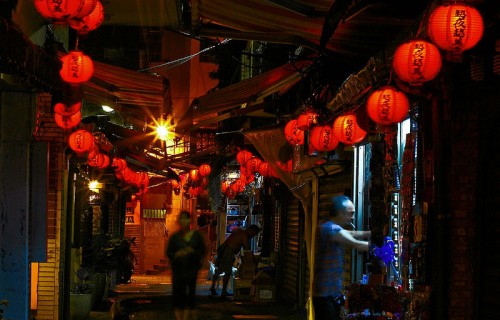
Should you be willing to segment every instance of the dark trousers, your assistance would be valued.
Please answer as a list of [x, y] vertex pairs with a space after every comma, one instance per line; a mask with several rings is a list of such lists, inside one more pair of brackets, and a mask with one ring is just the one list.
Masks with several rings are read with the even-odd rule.
[[177, 308], [183, 309], [188, 308], [193, 309], [196, 303], [196, 287], [197, 275], [188, 276], [178, 277], [174, 276], [172, 280], [172, 286], [173, 306]]
[[313, 301], [315, 316], [315, 320], [340, 320], [340, 307], [339, 300], [330, 295], [329, 297], [313, 297]]

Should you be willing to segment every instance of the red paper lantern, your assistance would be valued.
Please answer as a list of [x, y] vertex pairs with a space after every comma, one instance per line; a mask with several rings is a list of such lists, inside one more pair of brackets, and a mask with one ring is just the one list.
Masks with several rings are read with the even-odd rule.
[[66, 55], [61, 58], [62, 63], [62, 67], [60, 71], [60, 75], [63, 80], [68, 83], [74, 85], [78, 85], [86, 82], [92, 77], [94, 69], [93, 63], [90, 57], [77, 50], [73, 50]]
[[100, 153], [96, 153], [93, 157], [89, 157], [87, 161], [88, 165], [94, 167], [99, 167], [103, 165], [104, 165], [105, 161], [104, 155]]
[[247, 174], [252, 174], [258, 171], [258, 168], [262, 161], [262, 160], [256, 157], [253, 157], [247, 161], [245, 165], [246, 173]]
[[79, 111], [74, 114], [67, 116], [65, 116], [55, 113], [54, 116], [55, 121], [58, 126], [66, 130], [76, 127], [80, 122], [81, 120], [81, 112]]
[[292, 145], [302, 145], [304, 142], [304, 131], [300, 130], [297, 126], [297, 120], [293, 119], [288, 122], [285, 127], [284, 132], [286, 140]]
[[205, 177], [209, 175], [211, 171], [211, 169], [210, 165], [206, 164], [202, 164], [199, 168], [199, 172], [202, 177]]
[[96, 4], [97, 0], [34, 0], [34, 4], [35, 8], [38, 12], [42, 16], [47, 19], [56, 20], [56, 22], [63, 22], [67, 19], [75, 17], [83, 18], [85, 16], [89, 14], [93, 11]]
[[112, 164], [111, 165], [115, 170], [116, 171], [121, 171], [127, 168], [127, 164], [126, 160], [119, 158], [113, 158]]
[[248, 174], [250, 175], [241, 176], [240, 179], [245, 183], [243, 184], [247, 185], [251, 183], [255, 180], [255, 175], [253, 174]]
[[421, 40], [413, 40], [400, 45], [397, 49], [394, 56], [393, 64], [393, 68], [395, 72], [400, 79], [413, 85], [419, 85], [435, 78], [441, 70], [442, 62], [441, 56], [438, 48], [431, 43]]
[[188, 191], [188, 192], [191, 196], [195, 197], [199, 195], [200, 195], [200, 194], [202, 190], [200, 187], [190, 187]]
[[403, 121], [407, 117], [409, 109], [409, 101], [405, 94], [391, 86], [386, 86], [374, 91], [369, 97], [366, 104], [366, 109], [369, 117], [375, 122], [379, 124], [386, 125]]
[[198, 169], [192, 169], [189, 174], [189, 178], [193, 181], [198, 181], [200, 177], [200, 173]]
[[208, 176], [204, 176], [201, 178], [200, 185], [204, 187], [208, 186], [209, 182], [209, 180]]
[[428, 24], [428, 33], [431, 40], [440, 48], [444, 50], [449, 51], [455, 54], [460, 54], [464, 51], [472, 48], [479, 42], [483, 34], [484, 30], [483, 20], [478, 10], [465, 4], [455, 3], [444, 5], [436, 7], [430, 16]]
[[[115, 174], [116, 177], [117, 175], [117, 178], [121, 178], [120, 179], [125, 181], [130, 180], [135, 173], [129, 168], [127, 167], [120, 171], [120, 173], [119, 175], [116, 171]], [[120, 175], [122, 177], [119, 177]]]
[[69, 106], [63, 103], [56, 103], [54, 106], [54, 112], [63, 116], [68, 116], [72, 115], [81, 110], [81, 102], [76, 103]]
[[332, 127], [328, 126], [316, 126], [311, 130], [310, 135], [310, 139], [309, 141], [312, 148], [317, 151], [322, 152], [334, 150], [337, 146], [339, 142], [334, 136]]
[[235, 192], [230, 186], [224, 193], [226, 197], [230, 199], [234, 199], [236, 196], [238, 192]]
[[104, 160], [102, 164], [98, 166], [99, 169], [103, 169], [107, 168], [110, 164], [110, 160], [109, 156], [108, 156], [104, 154], [103, 153]]
[[316, 123], [317, 115], [316, 113], [308, 111], [301, 114], [297, 119], [297, 128], [303, 131], [305, 131], [309, 129], [311, 125], [312, 124]]
[[363, 140], [366, 136], [366, 132], [358, 126], [356, 121], [356, 117], [354, 113], [348, 113], [338, 117], [334, 122], [333, 127], [333, 133], [336, 138], [341, 142], [347, 145], [351, 145], [359, 142]]
[[250, 151], [246, 150], [242, 150], [237, 153], [236, 158], [237, 162], [241, 165], [244, 165], [248, 159], [252, 158], [253, 156], [253, 155]]
[[102, 4], [98, 0], [93, 11], [89, 14], [81, 18], [76, 17], [68, 20], [69, 25], [80, 34], [85, 34], [98, 28], [102, 23], [104, 19], [104, 10]]
[[233, 184], [232, 182], [229, 189], [233, 190], [236, 193], [242, 192], [244, 190], [245, 186], [245, 182], [240, 179], [238, 179], [233, 182]]
[[94, 138], [92, 134], [85, 130], [81, 129], [74, 132], [69, 136], [68, 143], [71, 149], [76, 152], [79, 153], [87, 152], [89, 150], [94, 146]]
[[267, 162], [261, 162], [258, 168], [258, 172], [261, 176], [265, 177], [269, 177], [271, 175], [271, 171], [270, 164]]
[[230, 186], [230, 182], [226, 180], [224, 180], [221, 184], [221, 189], [222, 193], [225, 193], [228, 187]]

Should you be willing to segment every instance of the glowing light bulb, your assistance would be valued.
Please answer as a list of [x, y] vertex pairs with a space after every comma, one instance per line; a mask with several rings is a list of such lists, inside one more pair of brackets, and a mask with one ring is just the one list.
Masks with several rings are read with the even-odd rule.
[[159, 125], [156, 129], [156, 131], [158, 138], [164, 141], [166, 141], [168, 137], [169, 132], [166, 126], [162, 124], [163, 125]]

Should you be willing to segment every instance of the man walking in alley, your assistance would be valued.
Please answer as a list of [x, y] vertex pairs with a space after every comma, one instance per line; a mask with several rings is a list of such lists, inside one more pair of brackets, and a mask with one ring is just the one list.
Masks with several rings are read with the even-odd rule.
[[215, 262], [215, 267], [216, 267], [211, 286], [210, 291], [212, 295], [218, 295], [215, 286], [221, 273], [224, 273], [223, 280], [223, 286], [221, 296], [223, 297], [228, 295], [227, 288], [230, 277], [231, 277], [232, 269], [235, 259], [235, 255], [239, 253], [242, 247], [246, 251], [250, 250], [250, 240], [261, 231], [257, 225], [251, 225], [246, 229], [235, 229], [226, 240], [221, 244], [217, 250], [217, 256]]

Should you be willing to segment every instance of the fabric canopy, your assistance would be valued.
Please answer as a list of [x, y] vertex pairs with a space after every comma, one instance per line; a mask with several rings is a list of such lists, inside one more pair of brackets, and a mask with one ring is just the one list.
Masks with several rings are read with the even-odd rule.
[[[99, 104], [106, 104], [119, 110], [125, 107], [145, 107], [162, 108], [168, 111], [171, 107], [170, 85], [168, 79], [123, 68], [95, 61], [94, 62], [94, 73], [92, 78], [83, 85], [83, 89], [84, 99]], [[143, 112], [143, 109], [137, 111]]]
[[301, 80], [308, 67], [312, 64], [312, 60], [301, 60], [295, 62], [289, 63], [261, 74], [200, 97], [194, 100], [192, 104], [193, 108], [193, 118], [201, 117], [208, 114], [223, 112], [243, 105], [246, 107], [262, 103], [266, 97], [272, 94], [283, 94]]

